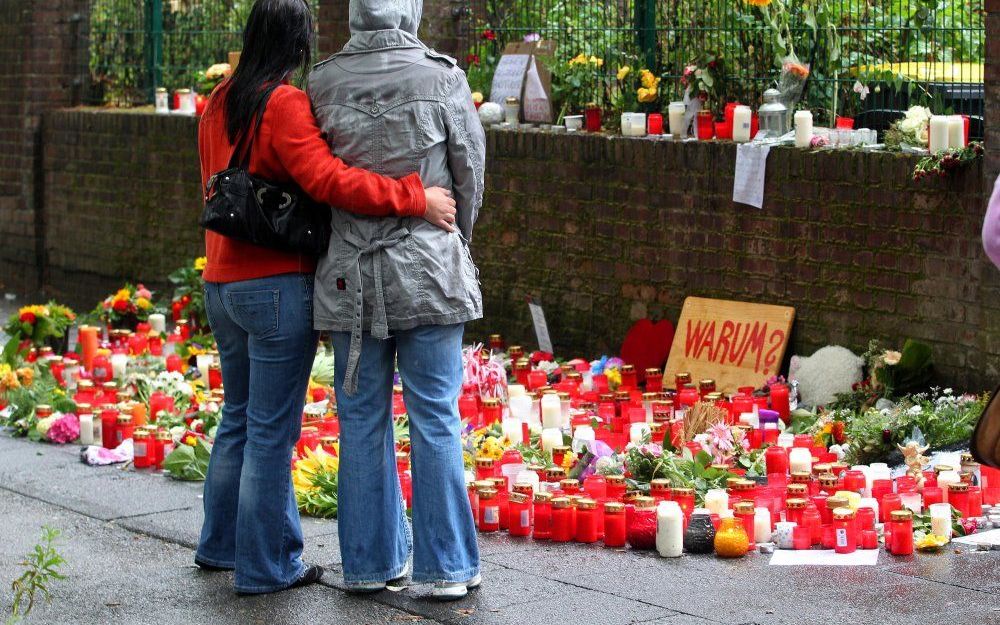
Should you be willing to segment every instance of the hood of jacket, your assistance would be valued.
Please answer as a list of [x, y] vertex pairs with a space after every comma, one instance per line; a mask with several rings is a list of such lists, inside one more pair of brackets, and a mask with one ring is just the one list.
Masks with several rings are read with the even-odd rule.
[[352, 35], [356, 35], [367, 32], [391, 30], [403, 31], [416, 36], [421, 21], [423, 8], [423, 0], [350, 0], [349, 9], [349, 22]]

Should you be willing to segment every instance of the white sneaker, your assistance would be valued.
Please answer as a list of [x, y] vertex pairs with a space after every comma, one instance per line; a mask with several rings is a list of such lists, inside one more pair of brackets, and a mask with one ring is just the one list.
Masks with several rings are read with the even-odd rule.
[[481, 585], [482, 581], [481, 575], [477, 574], [472, 578], [464, 582], [435, 582], [431, 595], [432, 598], [440, 601], [451, 601], [463, 598], [468, 594], [468, 590], [476, 589]]
[[379, 592], [388, 588], [396, 590], [400, 590], [406, 587], [405, 581], [410, 572], [410, 564], [408, 561], [400, 575], [394, 579], [383, 582], [345, 583], [345, 588], [349, 593], [367, 594]]

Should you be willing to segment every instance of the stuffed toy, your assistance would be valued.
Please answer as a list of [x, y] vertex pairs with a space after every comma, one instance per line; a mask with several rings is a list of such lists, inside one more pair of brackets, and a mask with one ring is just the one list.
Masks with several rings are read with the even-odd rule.
[[484, 102], [479, 109], [479, 116], [482, 123], [487, 128], [494, 124], [497, 124], [503, 121], [504, 115], [504, 110], [502, 106], [496, 103], [490, 102]]
[[825, 346], [809, 357], [792, 356], [789, 369], [789, 380], [798, 383], [800, 405], [809, 407], [824, 406], [834, 401], [836, 394], [850, 392], [853, 386], [862, 380], [864, 360], [847, 349], [839, 346]]

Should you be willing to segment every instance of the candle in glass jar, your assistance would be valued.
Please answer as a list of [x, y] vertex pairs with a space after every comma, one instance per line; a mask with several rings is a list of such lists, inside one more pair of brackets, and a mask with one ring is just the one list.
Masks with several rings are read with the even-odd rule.
[[810, 148], [813, 136], [813, 116], [811, 112], [807, 110], [796, 111], [794, 116], [795, 132], [795, 146], [799, 148]]
[[763, 507], [756, 507], [754, 513], [754, 542], [759, 543], [766, 543], [771, 542], [772, 532], [772, 527], [770, 509]]
[[508, 511], [509, 516], [508, 525], [510, 536], [528, 536], [531, 531], [531, 518], [529, 496], [523, 493], [516, 493], [510, 493]]
[[166, 334], [166, 322], [165, 315], [158, 313], [154, 313], [149, 316], [148, 321], [151, 331], [158, 332], [161, 334]]
[[623, 504], [619, 502], [608, 502], [604, 504], [604, 543], [607, 547], [616, 548], [621, 548], [625, 546], [626, 542], [626, 538], [625, 509]]
[[789, 451], [789, 469], [791, 473], [802, 472], [811, 473], [812, 467], [812, 453], [809, 448], [795, 447]]
[[733, 140], [738, 143], [744, 143], [751, 141], [751, 132], [752, 112], [749, 106], [740, 105], [735, 108], [734, 113]]
[[686, 131], [684, 124], [686, 113], [686, 105], [682, 102], [671, 102], [668, 107], [668, 123], [670, 132], [674, 139], [682, 139], [686, 137]]
[[705, 493], [704, 500], [704, 506], [712, 514], [720, 515], [722, 511], [728, 509], [729, 501], [729, 495], [724, 489], [710, 489]]
[[929, 507], [931, 523], [931, 533], [940, 536], [950, 539], [953, 531], [952, 516], [952, 508], [950, 504], [944, 503], [936, 503]]
[[965, 124], [963, 118], [959, 115], [953, 115], [948, 117], [948, 145], [949, 149], [960, 149], [965, 147], [965, 135], [964, 128]]
[[931, 117], [929, 124], [929, 148], [932, 155], [949, 148], [949, 117], [936, 115]]
[[534, 496], [534, 502], [533, 510], [534, 522], [532, 535], [535, 540], [547, 540], [551, 538], [552, 526], [552, 494], [543, 492], [537, 492]]
[[956, 484], [961, 482], [961, 479], [957, 471], [949, 469], [950, 470], [941, 471], [937, 477], [937, 486], [942, 489], [943, 503], [949, 503], [949, 488], [951, 484]]
[[552, 428], [547, 428], [542, 430], [541, 441], [542, 450], [546, 452], [551, 452], [554, 448], [563, 445], [563, 435], [560, 429]]
[[562, 426], [562, 408], [560, 399], [558, 395], [553, 393], [549, 393], [542, 396], [541, 401], [541, 418], [543, 428], [558, 428]]
[[78, 404], [77, 409], [80, 426], [80, 433], [79, 438], [82, 445], [88, 446], [95, 444], [94, 429], [94, 416], [90, 406], [85, 404]]
[[479, 528], [481, 532], [495, 532], [500, 530], [500, 507], [496, 489], [492, 488], [481, 488], [478, 490], [479, 502]]
[[659, 502], [656, 511], [657, 520], [656, 531], [656, 548], [660, 556], [673, 558], [680, 557], [683, 551], [684, 514], [679, 505], [672, 501]]
[[643, 422], [641, 423], [632, 423], [630, 427], [630, 442], [635, 445], [640, 445], [650, 437], [651, 431], [649, 424]]
[[854, 511], [848, 508], [838, 508], [833, 511], [833, 518], [835, 545], [835, 551], [839, 554], [844, 554], [853, 553], [856, 549], [858, 544], [855, 522], [855, 515]]
[[595, 500], [587, 498], [578, 499], [576, 510], [575, 537], [576, 542], [587, 544], [597, 542], [599, 535], [598, 526], [599, 528], [597, 504]]

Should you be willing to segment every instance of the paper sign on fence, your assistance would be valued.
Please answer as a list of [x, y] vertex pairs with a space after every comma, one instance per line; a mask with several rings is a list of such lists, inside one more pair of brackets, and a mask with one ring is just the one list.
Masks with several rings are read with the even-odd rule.
[[738, 145], [734, 181], [733, 202], [745, 204], [758, 208], [762, 208], [763, 202], [766, 165], [767, 159], [771, 146], [746, 143]]

